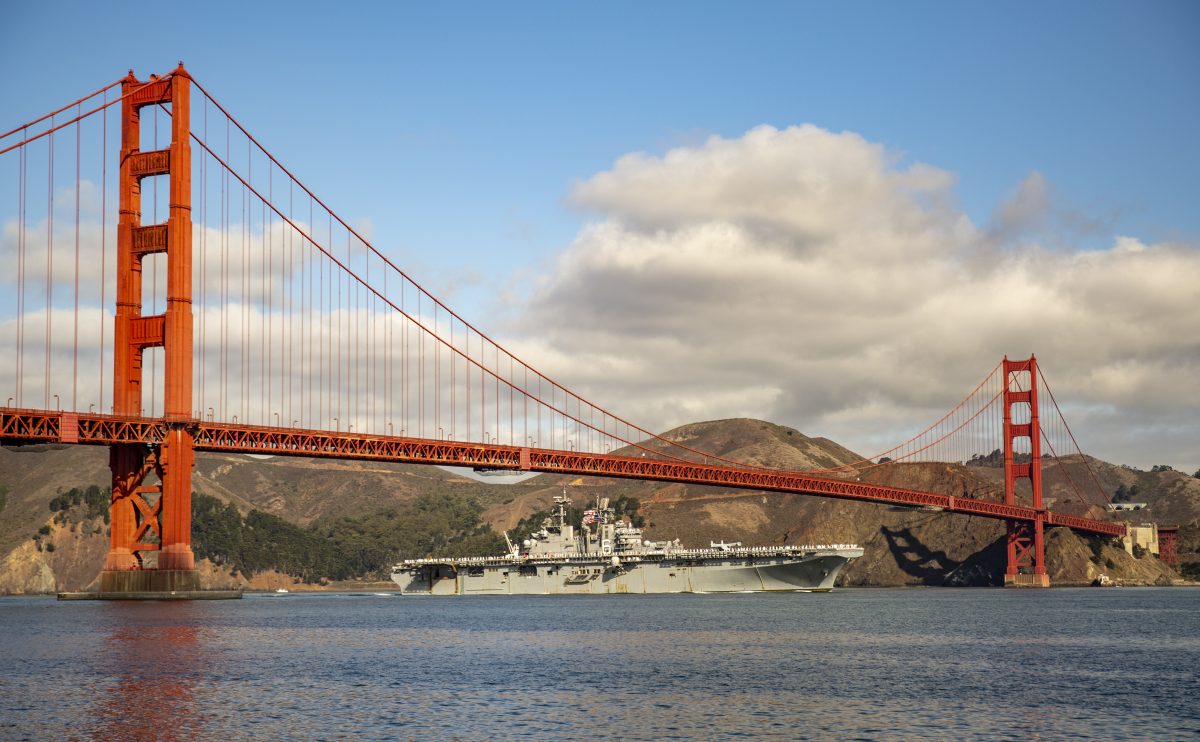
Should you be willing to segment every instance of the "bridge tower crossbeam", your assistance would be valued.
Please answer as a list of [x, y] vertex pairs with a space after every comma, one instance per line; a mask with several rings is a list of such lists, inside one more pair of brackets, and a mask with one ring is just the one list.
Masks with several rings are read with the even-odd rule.
[[[114, 415], [143, 417], [143, 353], [147, 348], [162, 347], [164, 356], [163, 418], [168, 428], [159, 444], [117, 443], [109, 449], [112, 478], [112, 515], [110, 547], [101, 579], [101, 591], [113, 593], [198, 590], [199, 586], [191, 543], [191, 476], [194, 464], [192, 425], [192, 281], [191, 156], [189, 124], [190, 77], [181, 64], [172, 74], [142, 83], [131, 73], [122, 82], [122, 112], [114, 362]], [[163, 315], [142, 314], [142, 268], [145, 257], [165, 253], [167, 282], [166, 306]], [[166, 150], [140, 151], [140, 111], [149, 106], [170, 106], [171, 143]], [[169, 180], [169, 212], [166, 224], [142, 225], [141, 185], [144, 178], [166, 175]], [[158, 484], [145, 483], [152, 473], [160, 480]]]

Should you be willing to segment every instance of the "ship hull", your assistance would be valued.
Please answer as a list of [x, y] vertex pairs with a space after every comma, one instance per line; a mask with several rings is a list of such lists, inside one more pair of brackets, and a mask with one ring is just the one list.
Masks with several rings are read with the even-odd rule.
[[848, 562], [863, 553], [858, 549], [817, 553], [798, 557], [685, 559], [665, 558], [655, 560], [625, 561], [615, 567], [609, 561], [578, 559], [562, 562], [545, 561], [538, 563], [523, 561], [477, 565], [452, 561], [405, 564], [391, 575], [403, 594], [440, 595], [652, 594], [659, 593], [782, 592], [825, 592], [831, 590], [838, 575]]

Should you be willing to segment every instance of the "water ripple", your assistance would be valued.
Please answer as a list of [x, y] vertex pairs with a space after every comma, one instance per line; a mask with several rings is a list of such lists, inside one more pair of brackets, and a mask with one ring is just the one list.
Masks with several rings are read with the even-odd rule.
[[1200, 590], [1141, 590], [846, 590], [827, 595], [713, 595], [410, 599], [363, 595], [294, 595], [219, 603], [169, 604], [58, 603], [42, 598], [0, 599], [0, 737], [16, 739], [461, 739], [886, 739], [1127, 739], [1192, 737], [1199, 732]]

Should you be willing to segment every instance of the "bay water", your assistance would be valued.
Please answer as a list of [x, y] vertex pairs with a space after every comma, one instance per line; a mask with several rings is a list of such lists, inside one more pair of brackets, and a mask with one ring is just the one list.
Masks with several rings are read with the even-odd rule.
[[1200, 739], [1200, 589], [1115, 588], [1111, 589], [841, 589], [829, 594], [660, 595], [426, 598], [366, 593], [251, 595], [235, 602], [58, 602], [48, 597], [0, 598], [0, 739], [437, 739], [879, 739]]

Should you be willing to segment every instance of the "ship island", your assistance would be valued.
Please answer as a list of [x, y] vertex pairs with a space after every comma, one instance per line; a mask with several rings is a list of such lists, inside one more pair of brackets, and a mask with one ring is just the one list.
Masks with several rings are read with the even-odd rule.
[[657, 542], [643, 539], [642, 530], [627, 520], [618, 519], [607, 498], [597, 498], [594, 507], [585, 511], [579, 525], [568, 523], [569, 498], [565, 493], [554, 498], [555, 507], [537, 532], [515, 545], [505, 533], [508, 553], [494, 556], [407, 559], [394, 566], [391, 576], [403, 595], [518, 595], [780, 592], [830, 592], [845, 565], [863, 555], [863, 548], [852, 544], [744, 547], [741, 543], [711, 542], [708, 548], [684, 548], [678, 540]]

